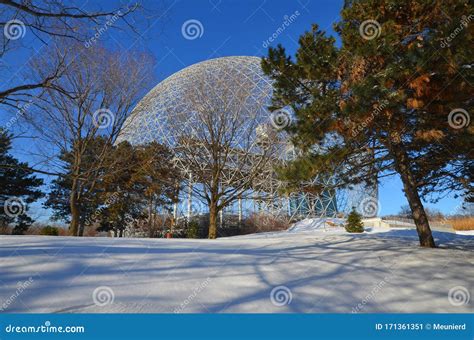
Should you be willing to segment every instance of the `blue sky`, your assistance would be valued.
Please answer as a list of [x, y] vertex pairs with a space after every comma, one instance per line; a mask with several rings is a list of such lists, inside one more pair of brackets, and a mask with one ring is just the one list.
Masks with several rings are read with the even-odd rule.
[[[286, 16], [293, 16], [292, 23], [279, 34], [271, 45], [282, 44], [291, 55], [296, 51], [298, 39], [301, 33], [310, 29], [312, 23], [316, 23], [323, 29], [334, 35], [332, 25], [338, 20], [343, 1], [327, 0], [297, 0], [293, 1], [275, 0], [183, 0], [179, 1], [167, 0], [163, 2], [145, 2], [145, 7], [154, 7], [160, 13], [145, 24], [137, 24], [139, 35], [113, 30], [109, 30], [100, 38], [100, 42], [116, 49], [122, 50], [132, 48], [139, 48], [151, 52], [157, 59], [155, 71], [157, 83], [182, 68], [207, 59], [225, 56], [240, 55], [264, 56], [267, 49], [264, 44], [283, 24]], [[392, 177], [382, 181], [379, 194], [382, 215], [396, 213], [406, 202], [399, 177]], [[2, 62], [10, 67], [12, 71], [8, 78], [14, 74], [19, 77], [24, 72], [21, 68], [30, 55], [41, 52], [42, 44], [27, 32], [22, 48], [10, 53]], [[427, 204], [446, 213], [453, 213], [461, 201], [450, 196], [443, 199], [435, 205]], [[189, 20], [199, 21], [199, 33], [195, 40], [186, 39], [182, 32], [183, 24]], [[30, 141], [18, 139], [15, 143], [14, 154], [23, 160], [29, 160], [28, 153]], [[114, 6], [112, 1], [95, 2], [90, 0], [85, 6], [86, 10], [96, 8], [99, 4], [103, 7]], [[0, 125], [4, 126], [12, 114], [0, 110]], [[38, 203], [34, 208], [40, 214]]]

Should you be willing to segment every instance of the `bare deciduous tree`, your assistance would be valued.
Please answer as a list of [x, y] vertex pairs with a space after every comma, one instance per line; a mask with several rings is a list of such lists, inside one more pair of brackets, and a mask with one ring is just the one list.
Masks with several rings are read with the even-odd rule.
[[[84, 42], [95, 34], [111, 27], [118, 28], [124, 26], [135, 32], [135, 26], [128, 23], [136, 20], [126, 20], [133, 13], [137, 13], [140, 6], [137, 2], [126, 6], [116, 6], [112, 8], [104, 9], [96, 6], [91, 8], [90, 4], [86, 9], [86, 3], [73, 1], [66, 3], [60, 0], [24, 1], [0, 0], [0, 53], [0, 58], [4, 58], [9, 52], [14, 52], [23, 47], [23, 37], [27, 32], [35, 37], [44, 47], [50, 44], [55, 38], [66, 38], [76, 41]], [[51, 88], [51, 82], [62, 74], [64, 64], [59, 60], [56, 64], [57, 68], [51, 68], [49, 73], [45, 73], [43, 78], [34, 80], [30, 79], [15, 83], [5, 82], [0, 88], [0, 105], [16, 107], [22, 102], [27, 102], [35, 90], [45, 88]], [[5, 65], [0, 65], [0, 70], [5, 70]]]
[[176, 161], [181, 164], [180, 168], [185, 170], [185, 180], [199, 199], [207, 203], [209, 210], [209, 239], [217, 238], [217, 216], [224, 208], [240, 198], [247, 198], [255, 194], [255, 184], [271, 167], [270, 162], [276, 154], [280, 145], [277, 140], [277, 133], [270, 125], [268, 115], [264, 112], [267, 102], [268, 94], [257, 90], [258, 85], [251, 79], [246, 78], [233, 68], [224, 68], [216, 74], [204, 70], [195, 76], [195, 81], [187, 86], [183, 95], [189, 103], [189, 108], [175, 113], [171, 128], [176, 130], [173, 134], [176, 138]]
[[[66, 66], [61, 77], [51, 82], [62, 91], [57, 91], [50, 88], [45, 89], [35, 110], [26, 115], [27, 122], [35, 129], [39, 146], [46, 146], [38, 151], [52, 173], [54, 169], [59, 176], [67, 176], [71, 184], [69, 201], [71, 216], [70, 234], [82, 236], [84, 224], [84, 217], [81, 211], [86, 195], [96, 188], [104, 174], [114, 170], [114, 160], [107, 157], [128, 114], [142, 95], [152, 77], [153, 71], [153, 60], [147, 53], [117, 52], [96, 46], [86, 49], [80, 44], [69, 40], [56, 46], [34, 61], [35, 74], [40, 80], [56, 66], [50, 60], [64, 59]], [[97, 146], [97, 139], [100, 135], [101, 143]], [[61, 157], [67, 154], [68, 160]], [[94, 154], [89, 154], [93, 148]]]

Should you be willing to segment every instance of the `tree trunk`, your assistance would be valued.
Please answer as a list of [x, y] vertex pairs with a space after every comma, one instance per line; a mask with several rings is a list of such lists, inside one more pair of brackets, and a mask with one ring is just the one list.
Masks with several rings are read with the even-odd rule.
[[69, 204], [70, 204], [71, 216], [71, 220], [69, 230], [70, 235], [73, 236], [77, 236], [79, 227], [80, 215], [80, 211], [75, 192], [73, 190], [70, 195]]
[[213, 202], [212, 201], [209, 207], [209, 231], [208, 238], [211, 239], [216, 239], [217, 235], [217, 220], [218, 214], [217, 203]]
[[405, 194], [412, 212], [413, 217], [419, 238], [420, 244], [423, 247], [435, 248], [435, 244], [429, 224], [429, 222], [417, 189], [417, 185], [410, 168], [410, 161], [406, 152], [401, 145], [395, 145], [393, 149], [394, 157], [395, 167], [401, 178], [403, 185]]
[[84, 233], [85, 227], [85, 222], [83, 218], [81, 216], [79, 223], [79, 227], [77, 236], [82, 237]]
[[77, 236], [82, 237], [84, 233], [84, 227], [85, 229], [84, 222], [80, 222], [79, 225]]
[[153, 215], [152, 204], [152, 200], [151, 197], [148, 201], [148, 230], [152, 233], [154, 225], [153, 224]]

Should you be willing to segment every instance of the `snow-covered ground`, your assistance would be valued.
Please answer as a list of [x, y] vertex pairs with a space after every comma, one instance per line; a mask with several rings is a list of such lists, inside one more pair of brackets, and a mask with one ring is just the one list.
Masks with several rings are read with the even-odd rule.
[[469, 235], [474, 236], [474, 230], [463, 230], [459, 231], [460, 230], [456, 231], [456, 234], [463, 235]]
[[215, 240], [84, 238], [25, 236], [0, 236], [0, 312], [122, 312], [133, 313], [166, 312], [192, 313], [197, 312], [344, 312], [438, 312], [473, 312], [474, 254], [474, 237], [447, 233], [435, 232], [435, 237], [440, 247], [436, 249], [418, 248], [415, 230], [373, 229], [358, 235], [348, 234], [333, 220], [322, 223], [306, 221], [296, 225], [287, 232], [270, 233], [233, 237]]

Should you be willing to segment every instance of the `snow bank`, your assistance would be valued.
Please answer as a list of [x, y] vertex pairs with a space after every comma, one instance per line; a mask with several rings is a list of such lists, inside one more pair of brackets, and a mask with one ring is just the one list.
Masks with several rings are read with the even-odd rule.
[[[343, 234], [351, 234], [346, 232], [344, 226], [347, 220], [338, 218], [307, 218], [293, 224], [287, 231], [289, 233], [318, 233]], [[364, 227], [364, 234], [373, 234], [384, 233], [398, 237], [417, 237], [415, 226], [407, 223], [406, 225], [397, 224], [396, 227], [390, 227], [389, 221], [382, 220], [379, 218], [363, 219]], [[474, 230], [449, 232], [442, 230], [432, 230], [433, 233], [446, 238], [450, 234], [454, 234], [466, 236], [474, 236]], [[272, 233], [268, 236], [276, 236], [280, 233]], [[397, 231], [397, 233], [390, 233], [393, 231]]]
[[474, 236], [474, 230], [456, 230], [456, 232], [455, 233], [459, 235], [467, 235]]
[[346, 220], [338, 218], [307, 218], [309, 219], [304, 219], [293, 224], [287, 231], [293, 233], [297, 232], [320, 231], [344, 231], [343, 227]]

